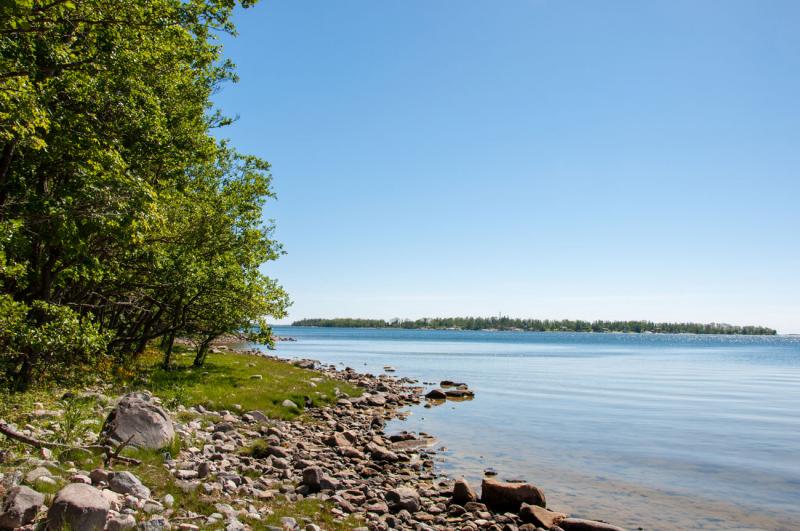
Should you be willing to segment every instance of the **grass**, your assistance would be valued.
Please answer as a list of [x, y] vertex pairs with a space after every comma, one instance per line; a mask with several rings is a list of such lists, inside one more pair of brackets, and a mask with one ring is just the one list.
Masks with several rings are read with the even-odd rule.
[[[192, 368], [193, 353], [181, 348], [174, 355], [175, 366], [165, 371], [154, 356], [147, 357], [140, 370], [143, 375], [138, 382], [139, 387], [148, 389], [161, 398], [168, 407], [201, 405], [214, 410], [238, 410], [245, 411], [258, 410], [271, 418], [288, 420], [297, 417], [308, 404], [318, 408], [336, 402], [336, 389], [350, 396], [358, 396], [362, 392], [359, 388], [343, 382], [324, 377], [319, 373], [299, 368], [287, 363], [261, 357], [232, 352], [209, 354], [204, 367]], [[297, 408], [287, 407], [282, 404], [287, 399], [296, 404]]]
[[254, 531], [266, 530], [270, 526], [281, 527], [281, 517], [294, 517], [303, 529], [305, 526], [302, 518], [307, 518], [313, 523], [319, 525], [322, 529], [340, 531], [348, 530], [364, 525], [363, 521], [357, 519], [352, 516], [341, 518], [336, 517], [331, 511], [334, 507], [333, 503], [312, 499], [305, 499], [295, 502], [289, 502], [282, 498], [278, 498], [267, 505], [272, 513], [261, 520], [244, 519]]
[[[165, 406], [174, 411], [179, 404], [187, 407], [201, 405], [214, 410], [248, 411], [258, 410], [271, 418], [288, 420], [300, 416], [307, 405], [319, 407], [335, 403], [338, 391], [349, 396], [359, 396], [363, 390], [347, 383], [325, 377], [321, 373], [299, 368], [287, 363], [251, 355], [231, 352], [209, 354], [204, 368], [192, 368], [193, 352], [179, 346], [173, 356], [174, 366], [167, 371], [160, 367], [161, 355], [157, 349], [148, 349], [135, 365], [119, 373], [112, 394], [119, 395], [132, 390], [149, 390], [162, 399]], [[72, 443], [85, 431], [97, 433], [103, 421], [102, 405], [92, 399], [78, 398], [61, 399], [65, 394], [78, 395], [81, 390], [50, 387], [33, 389], [25, 393], [0, 394], [0, 418], [22, 427], [29, 423], [49, 430], [48, 440]], [[164, 465], [164, 451], [176, 458], [180, 452], [181, 442], [177, 440], [171, 447], [157, 451], [148, 451], [126, 448], [122, 454], [140, 459], [142, 465], [130, 466], [119, 463], [114, 465], [115, 470], [129, 470], [153, 491], [153, 497], [160, 500], [168, 493], [175, 498], [174, 508], [207, 515], [217, 512], [213, 505], [222, 500], [199, 491], [185, 493]], [[312, 499], [291, 502], [279, 495], [273, 500], [259, 503], [265, 517], [261, 520], [246, 520], [253, 530], [260, 530], [272, 526], [280, 526], [280, 517], [293, 516], [302, 526], [304, 517], [326, 529], [339, 531], [364, 524], [353, 517], [339, 518], [332, 513], [333, 504]], [[27, 458], [38, 453], [33, 448], [0, 437], [0, 451], [9, 450], [6, 463], [0, 462], [0, 471], [10, 471], [21, 468]], [[79, 468], [89, 470], [101, 464], [100, 455], [72, 456], [64, 454], [60, 461], [74, 461]], [[210, 422], [217, 419], [184, 411], [177, 414], [178, 420], [184, 422], [194, 419]], [[35, 402], [40, 409], [61, 411], [60, 416], [39, 418], [32, 415]], [[59, 488], [36, 485], [50, 497]], [[260, 440], [255, 440], [247, 451], [259, 452]], [[287, 399], [297, 404], [298, 408], [282, 406]], [[194, 441], [184, 441], [188, 446]]]

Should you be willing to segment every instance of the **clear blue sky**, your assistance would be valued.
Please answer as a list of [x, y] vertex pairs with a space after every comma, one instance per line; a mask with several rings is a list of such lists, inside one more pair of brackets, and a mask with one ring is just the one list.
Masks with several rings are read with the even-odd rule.
[[227, 54], [237, 63], [241, 83], [225, 86], [215, 101], [239, 121], [223, 133], [239, 148], [271, 160], [278, 199], [266, 209], [288, 254], [265, 269], [283, 283], [295, 301], [289, 318], [349, 316], [377, 318], [507, 314], [515, 317], [716, 321], [776, 326], [782, 333], [800, 331], [800, 1], [675, 0], [655, 1], [467, 0], [339, 1], [271, 0], [238, 13], [239, 38], [225, 41]]

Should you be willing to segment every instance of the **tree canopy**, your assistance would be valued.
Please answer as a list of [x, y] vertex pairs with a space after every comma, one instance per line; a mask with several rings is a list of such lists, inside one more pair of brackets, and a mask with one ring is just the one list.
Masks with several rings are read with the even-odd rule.
[[606, 321], [517, 319], [504, 316], [487, 318], [477, 317], [424, 318], [415, 320], [395, 320], [342, 318], [324, 319], [305, 319], [292, 322], [293, 326], [339, 327], [424, 329], [495, 330], [587, 332], [664, 333], [727, 334], [752, 335], [774, 335], [777, 331], [763, 326], [742, 326], [719, 323], [659, 323], [648, 321]]
[[252, 328], [265, 330], [264, 317], [282, 317], [289, 302], [283, 288], [262, 272], [262, 264], [278, 258], [283, 252], [261, 210], [273, 195], [269, 163], [257, 157], [242, 154], [211, 133], [230, 122], [210, 101], [223, 82], [236, 80], [232, 63], [224, 57], [218, 35], [236, 33], [231, 18], [236, 6], [249, 7], [253, 0], [148, 0], [133, 2], [110, 0], [13, 0], [0, 4], [0, 367], [5, 379], [22, 388], [45, 373], [54, 378], [102, 359], [121, 364], [139, 354], [150, 340], [190, 334], [202, 345], [225, 333]]

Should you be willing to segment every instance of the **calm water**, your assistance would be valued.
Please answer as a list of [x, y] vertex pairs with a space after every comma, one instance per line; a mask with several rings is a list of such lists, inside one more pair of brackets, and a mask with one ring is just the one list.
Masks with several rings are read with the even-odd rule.
[[436, 436], [446, 449], [439, 457], [442, 470], [478, 481], [486, 467], [497, 469], [500, 478], [523, 478], [545, 489], [550, 507], [580, 516], [603, 519], [634, 529], [800, 529], [800, 337], [750, 337], [343, 329], [276, 327], [276, 333], [295, 337], [299, 341], [278, 343], [279, 354], [290, 357], [308, 357], [378, 374], [386, 364], [397, 368], [396, 375], [437, 382], [444, 379], [467, 382], [477, 395], [474, 401], [447, 404], [430, 409], [414, 408], [408, 420], [395, 422], [389, 429], [424, 431]]

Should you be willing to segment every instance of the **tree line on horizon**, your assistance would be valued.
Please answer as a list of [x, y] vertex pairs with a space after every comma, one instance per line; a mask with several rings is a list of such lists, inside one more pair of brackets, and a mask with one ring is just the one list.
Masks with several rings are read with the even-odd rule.
[[161, 345], [167, 369], [176, 336], [194, 338], [197, 348], [194, 364], [203, 365], [210, 342], [221, 335], [258, 325], [264, 339], [269, 333], [264, 317], [282, 317], [289, 302], [285, 291], [259, 267], [282, 254], [281, 245], [274, 240], [272, 223], [262, 218], [262, 207], [273, 195], [268, 162], [239, 152], [214, 132], [232, 121], [213, 106], [211, 98], [224, 82], [237, 80], [232, 63], [223, 56], [219, 36], [236, 34], [231, 15], [236, 6], [250, 7], [256, 0], [143, 0], [139, 1], [93, 0], [55, 1], [13, 0], [0, 3], [0, 383], [20, 391], [40, 380], [60, 382], [135, 361], [149, 344]]
[[388, 321], [379, 319], [337, 318], [326, 319], [320, 318], [301, 319], [293, 322], [291, 326], [330, 327], [370, 328], [488, 330], [547, 332], [559, 331], [566, 332], [581, 332], [668, 333], [716, 334], [739, 335], [776, 335], [776, 330], [761, 326], [741, 326], [719, 323], [658, 323], [650, 321], [607, 321], [519, 319], [501, 316], [499, 317], [471, 317], [425, 318], [414, 320], [393, 319]]

